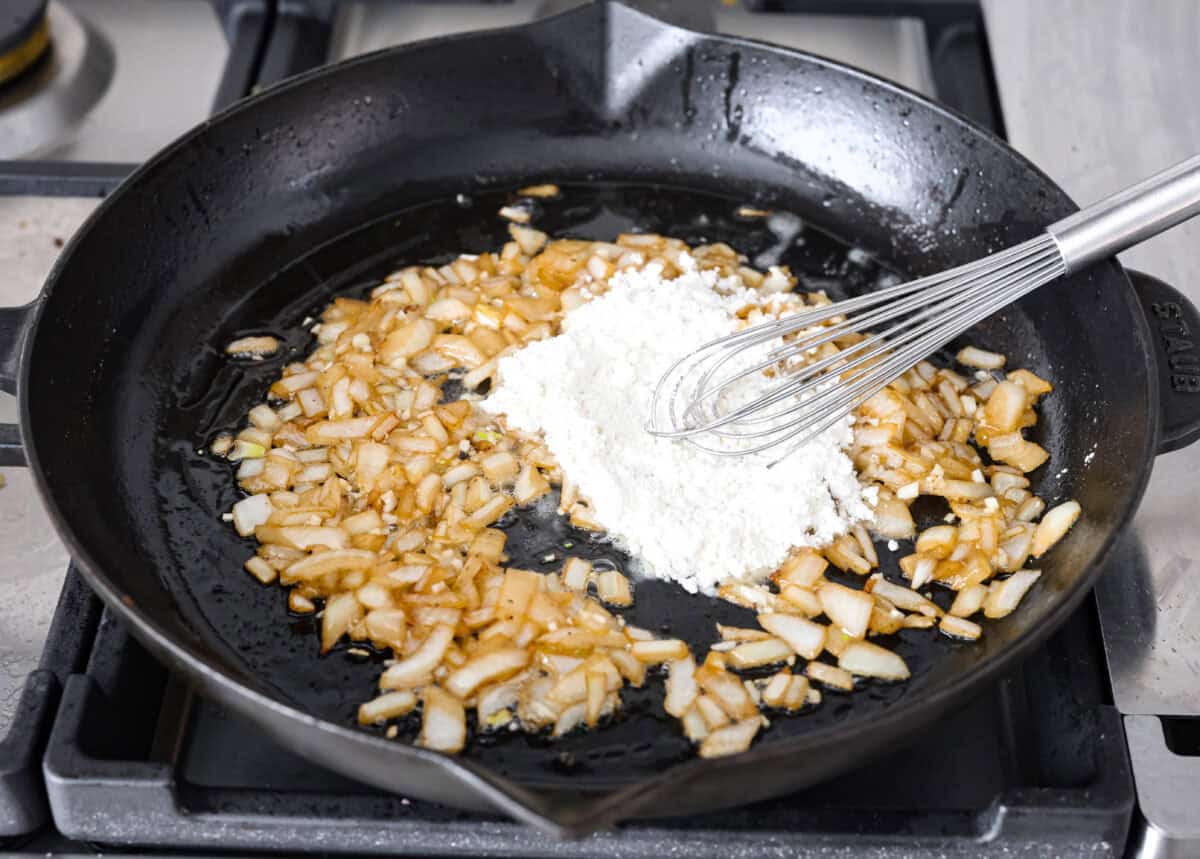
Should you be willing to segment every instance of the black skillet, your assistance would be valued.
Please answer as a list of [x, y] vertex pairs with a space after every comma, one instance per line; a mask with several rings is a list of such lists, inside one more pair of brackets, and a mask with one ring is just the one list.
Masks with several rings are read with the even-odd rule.
[[[1108, 263], [1045, 289], [979, 327], [970, 338], [1057, 383], [1034, 435], [1053, 455], [1033, 481], [1038, 495], [1081, 500], [1086, 516], [1044, 562], [1044, 576], [1015, 615], [988, 625], [982, 642], [965, 646], [911, 630], [892, 642], [915, 672], [908, 684], [871, 686], [848, 697], [831, 694], [812, 715], [776, 719], [749, 753], [718, 761], [698, 761], [660, 707], [658, 688], [633, 696], [618, 723], [556, 743], [520, 736], [475, 739], [459, 759], [425, 751], [353, 727], [353, 708], [371, 693], [379, 665], [341, 650], [319, 660], [310, 621], [287, 616], [281, 589], [260, 587], [239, 568], [253, 548], [219, 519], [237, 497], [228, 465], [198, 451], [219, 430], [233, 427], [283, 363], [310, 346], [306, 335], [289, 334], [287, 353], [256, 365], [225, 358], [220, 347], [237, 335], [263, 331], [288, 334], [337, 292], [353, 292], [393, 265], [497, 247], [505, 233], [494, 212], [512, 189], [535, 181], [559, 182], [567, 192], [540, 212], [538, 223], [558, 233], [603, 238], [623, 229], [661, 230], [693, 241], [721, 239], [756, 253], [772, 243], [761, 221], [736, 219], [739, 202], [792, 211], [810, 225], [784, 256], [811, 284], [846, 291], [870, 288], [883, 271], [829, 236], [846, 237], [896, 273], [923, 275], [1024, 239], [1075, 208], [1059, 188], [1001, 141], [918, 96], [849, 68], [799, 53], [677, 29], [616, 4], [600, 4], [522, 28], [440, 40], [370, 55], [307, 75], [239, 104], [168, 147], [114, 192], [70, 242], [36, 303], [0, 312], [2, 386], [20, 392], [23, 450], [57, 526], [96, 591], [146, 645], [205, 694], [253, 718], [287, 746], [370, 784], [451, 805], [497, 809], [555, 832], [577, 834], [633, 816], [692, 813], [776, 795], [822, 780], [896, 744], [1010, 669], [1078, 605], [1143, 490], [1155, 452], [1192, 441], [1200, 427], [1197, 378], [1178, 354], [1172, 371], [1148, 315], [1168, 334], [1195, 323], [1195, 311], [1175, 291]], [[632, 617], [703, 643], [711, 639], [713, 618], [738, 616], [738, 610], [659, 584], [640, 584]], [[517, 563], [532, 563], [573, 535], [520, 515], [509, 524]], [[601, 542], [587, 550], [617, 564], [626, 561]]]

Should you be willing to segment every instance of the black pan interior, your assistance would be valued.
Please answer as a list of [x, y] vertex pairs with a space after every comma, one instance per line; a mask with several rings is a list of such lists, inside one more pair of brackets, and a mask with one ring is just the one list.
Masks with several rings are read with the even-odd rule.
[[[279, 335], [288, 346], [267, 361], [229, 359], [215, 341], [198, 350], [157, 447], [159, 505], [188, 505], [164, 522], [173, 543], [212, 555], [212, 561], [183, 581], [170, 583], [181, 603], [188, 604], [241, 659], [246, 672], [264, 678], [281, 699], [333, 721], [352, 724], [357, 703], [372, 695], [385, 653], [366, 659], [348, 642], [323, 659], [317, 655], [317, 623], [310, 617], [288, 616], [283, 590], [262, 587], [238, 570], [237, 559], [250, 556], [254, 545], [213, 524], [239, 497], [229, 465], [203, 452], [218, 434], [237, 430], [285, 364], [304, 356], [315, 343], [302, 321], [316, 317], [333, 295], [364, 297], [390, 270], [415, 262], [440, 264], [459, 251], [476, 253], [499, 247], [507, 239], [506, 222], [495, 213], [517, 195], [504, 190], [440, 200], [401, 211], [336, 240], [300, 260], [251, 293], [227, 322], [227, 339], [255, 332]], [[694, 243], [725, 241], [764, 265], [780, 262], [802, 276], [806, 290], [824, 289], [836, 298], [861, 292], [897, 275], [815, 226], [791, 238], [762, 217], [738, 217], [738, 200], [676, 188], [595, 183], [565, 186], [561, 198], [538, 202], [536, 223], [556, 236], [608, 240], [625, 231], [660, 232]], [[626, 694], [626, 708], [608, 729], [592, 735], [582, 731], [560, 741], [509, 733], [475, 736], [471, 747], [505, 774], [521, 781], [551, 783], [585, 774], [598, 784], [625, 782], [647, 776], [690, 754], [689, 745], [662, 710], [659, 682]], [[607, 539], [576, 529], [541, 506], [519, 510], [501, 523], [508, 532], [512, 565], [556, 571], [566, 555], [579, 555], [629, 571], [631, 559]], [[636, 605], [624, 614], [631, 623], [686, 637], [700, 653], [713, 640], [715, 621], [743, 625], [754, 622], [750, 611], [660, 582], [639, 583]], [[804, 718], [780, 720], [773, 732], [785, 735], [841, 722], [851, 709], [890, 705], [908, 691], [906, 685], [878, 684], [853, 696], [831, 694], [827, 704]], [[894, 642], [922, 672], [956, 646], [946, 639], [909, 631]], [[411, 740], [419, 723], [415, 715], [405, 725], [404, 738]]]
[[[74, 550], [132, 611], [184, 646], [169, 653], [177, 668], [204, 664], [278, 701], [342, 724], [371, 690], [380, 666], [339, 652], [318, 660], [311, 621], [287, 616], [280, 589], [258, 587], [239, 567], [253, 549], [218, 518], [236, 498], [228, 465], [197, 452], [259, 397], [287, 355], [253, 365], [225, 359], [220, 347], [239, 333], [285, 334], [290, 356], [302, 353], [309, 341], [295, 326], [336, 294], [356, 292], [394, 265], [498, 247], [505, 226], [493, 213], [512, 188], [540, 180], [569, 188], [561, 201], [544, 203], [537, 224], [560, 234], [607, 238], [622, 229], [658, 230], [693, 241], [725, 240], [753, 256], [772, 240], [761, 221], [737, 219], [736, 205], [749, 202], [797, 213], [807, 228], [783, 259], [820, 287], [869, 289], [885, 268], [906, 275], [927, 273], [1025, 238], [1072, 207], [1056, 187], [997, 141], [905, 93], [820, 61], [772, 49], [676, 31], [620, 9], [519, 32], [475, 36], [448, 63], [445, 43], [375, 55], [270, 93], [175, 146], [121, 191], [71, 246], [58, 268], [23, 369], [27, 430], [36, 463]], [[855, 746], [828, 747], [827, 738], [885, 738], [899, 731], [899, 713], [948, 704], [976, 669], [997, 664], [1016, 641], [1035, 635], [1064, 601], [1080, 597], [1092, 564], [1137, 497], [1152, 436], [1142, 324], [1120, 269], [1108, 265], [1046, 289], [982, 325], [970, 340], [1056, 381], [1034, 436], [1053, 453], [1034, 486], [1046, 498], [1079, 497], [1087, 517], [1045, 563], [1043, 581], [1013, 618], [991, 625], [979, 645], [956, 645], [931, 634], [904, 633], [895, 644], [915, 671], [911, 683], [828, 697], [813, 715], [775, 720], [755, 753], [711, 769], [716, 780], [688, 799], [694, 807], [747, 800], [806, 782], [856, 758]], [[628, 713], [607, 729], [555, 743], [521, 737], [476, 741], [470, 755], [524, 784], [595, 789], [651, 777], [689, 754], [686, 744], [660, 711], [657, 691], [629, 697]], [[714, 619], [743, 621], [741, 611], [658, 584], [641, 584], [631, 620], [707, 642]], [[513, 524], [514, 551], [538, 556], [562, 536]], [[362, 777], [421, 793], [401, 761], [382, 761]], [[721, 773], [737, 766], [755, 777], [732, 796]], [[354, 740], [312, 730], [307, 739], [345, 745]], [[847, 260], [849, 241], [880, 263]], [[594, 551], [623, 564], [608, 545]]]

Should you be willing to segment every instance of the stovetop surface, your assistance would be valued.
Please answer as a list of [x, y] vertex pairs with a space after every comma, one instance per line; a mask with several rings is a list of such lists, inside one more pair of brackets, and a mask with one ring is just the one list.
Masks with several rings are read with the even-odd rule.
[[[793, 796], [694, 818], [640, 821], [580, 841], [560, 841], [497, 816], [468, 813], [378, 791], [323, 769], [275, 744], [252, 724], [188, 692], [135, 643], [119, 623], [103, 613], [85, 667], [67, 678], [43, 763], [58, 832], [44, 832], [24, 845], [28, 852], [79, 849], [63, 832], [108, 852], [129, 843], [187, 850], [304, 851], [425, 856], [505, 854], [525, 856], [593, 857], [685, 855], [691, 857], [761, 856], [766, 851], [796, 856], [837, 855], [973, 856], [1120, 855], [1133, 807], [1133, 791], [1118, 714], [1108, 701], [1094, 609], [1088, 604], [1021, 668], [956, 713], [934, 725], [918, 740], [869, 766]], [[65, 591], [68, 609], [86, 589], [72, 572]]]
[[[0, 581], [22, 599], [0, 602], [0, 796], [22, 747], [46, 741], [45, 766], [57, 828], [9, 841], [23, 853], [88, 851], [88, 843], [163, 846], [190, 853], [229, 849], [440, 855], [494, 853], [563, 856], [780, 854], [799, 855], [982, 855], [993, 852], [1039, 855], [1121, 855], [1127, 840], [1134, 795], [1126, 749], [1166, 771], [1177, 793], [1199, 783], [1187, 756], [1200, 754], [1200, 735], [1190, 722], [1159, 722], [1157, 713], [1187, 713], [1200, 685], [1174, 682], [1163, 692], [1138, 667], [1137, 657], [1127, 657], [1116, 689], [1126, 719], [1113, 706], [1093, 600], [1023, 668], [908, 748], [860, 772], [783, 800], [695, 819], [636, 824], [583, 842], [553, 842], [515, 824], [385, 795], [325, 771], [275, 746], [251, 725], [187, 694], [107, 617], [98, 622], [99, 608], [73, 573], [62, 590], [53, 632], [46, 634], [67, 566], [24, 471], [4, 469], [10, 485], [0, 492]], [[113, 75], [94, 111], [54, 144], [17, 163], [0, 161], [0, 263], [25, 275], [0, 282], [0, 302], [13, 305], [32, 297], [59, 244], [128, 167], [219, 105], [313, 65], [458, 28], [502, 26], [572, 5], [575, 0], [442, 4], [338, 0], [141, 0], [104, 20], [118, 60], [154, 40], [150, 57], [195, 58], [193, 75], [166, 76], [140, 89], [135, 75]], [[646, 0], [685, 23], [815, 50], [864, 67], [940, 99], [1000, 133], [1004, 131], [978, 5], [968, 0], [873, 2], [869, 0], [771, 0], [733, 5]], [[1149, 634], [1166, 667], [1181, 659], [1162, 623], [1114, 622], [1131, 598], [1186, 619], [1194, 590], [1178, 585], [1157, 590], [1147, 562], [1138, 539], [1129, 536], [1099, 590], [1107, 638], [1136, 654]], [[100, 8], [88, 0], [51, 0], [53, 15]], [[151, 105], [176, 102], [156, 121], [120, 123]], [[10, 105], [0, 89], [0, 127]], [[12, 417], [11, 403], [2, 398], [0, 420]], [[1166, 499], [1151, 497], [1151, 508], [1162, 512]]]
[[51, 0], [46, 13], [52, 47], [28, 72], [0, 88], [0, 121], [7, 132], [0, 136], [0, 159], [35, 158], [57, 161], [134, 162], [142, 160], [208, 116], [222, 99], [222, 85], [230, 65], [231, 44], [224, 31], [238, 12], [221, 13], [209, 0], [172, 0], [176, 7], [162, 15], [162, 0]]

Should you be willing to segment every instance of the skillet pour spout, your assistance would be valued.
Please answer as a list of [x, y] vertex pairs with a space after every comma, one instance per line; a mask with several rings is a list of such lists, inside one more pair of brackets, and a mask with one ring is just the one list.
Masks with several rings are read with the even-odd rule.
[[[500, 812], [562, 836], [581, 836], [635, 817], [693, 814], [797, 791], [884, 753], [994, 682], [1049, 635], [1081, 602], [1142, 493], [1156, 449], [1190, 443], [1200, 429], [1200, 411], [1147, 321], [1196, 326], [1195, 308], [1166, 285], [1132, 284], [1116, 262], [1096, 266], [1058, 289], [1032, 295], [977, 327], [971, 338], [1056, 383], [1035, 432], [1051, 456], [1030, 487], [1045, 499], [1077, 498], [1087, 514], [1044, 560], [1043, 577], [1016, 614], [992, 623], [977, 644], [956, 647], [933, 636], [901, 636], [896, 648], [914, 672], [903, 686], [878, 684], [794, 718], [776, 718], [748, 753], [717, 760], [699, 760], [656, 699], [600, 730], [551, 742], [538, 738], [473, 743], [461, 757], [446, 756], [353, 727], [356, 706], [374, 692], [380, 665], [317, 655], [316, 635], [286, 611], [280, 588], [262, 586], [240, 569], [253, 547], [219, 519], [239, 497], [228, 465], [203, 452], [214, 433], [235, 427], [284, 364], [312, 347], [300, 324], [335, 295], [364, 289], [381, 267], [497, 248], [507, 237], [493, 204], [511, 190], [544, 181], [567, 188], [563, 206], [537, 223], [550, 233], [600, 239], [631, 228], [744, 246], [764, 237], [730, 215], [739, 203], [791, 212], [813, 228], [851, 241], [899, 273], [919, 277], [1023, 240], [1077, 208], [1046, 176], [992, 135], [922, 97], [853, 69], [808, 54], [677, 28], [619, 3], [603, 1], [519, 28], [462, 35], [381, 51], [297, 77], [231, 107], [152, 158], [105, 200], [64, 250], [37, 303], [0, 313], [0, 387], [20, 394], [21, 428], [0, 427], [0, 458], [27, 458], [40, 494], [90, 585], [134, 635], [203, 694], [256, 722], [284, 746], [377, 788], [466, 809]], [[713, 620], [740, 609], [684, 596], [665, 582], [640, 582], [634, 609], [698, 645], [713, 638]], [[281, 333], [286, 345], [278, 356], [253, 364], [229, 360], [220, 347], [241, 332]], [[455, 195], [482, 202], [463, 209]]]

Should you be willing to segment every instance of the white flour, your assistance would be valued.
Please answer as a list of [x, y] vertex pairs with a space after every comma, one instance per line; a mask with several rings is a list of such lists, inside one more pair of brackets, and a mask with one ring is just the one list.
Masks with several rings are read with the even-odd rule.
[[768, 470], [769, 456], [725, 458], [701, 451], [686, 443], [653, 437], [643, 429], [657, 379], [676, 359], [705, 342], [736, 329], [735, 310], [764, 296], [741, 288], [737, 280], [718, 283], [715, 272], [690, 270], [671, 282], [662, 280], [660, 266], [614, 274], [609, 291], [567, 315], [561, 336], [533, 343], [500, 361], [497, 385], [482, 406], [505, 417], [510, 426], [528, 432], [540, 431], [562, 467], [591, 502], [596, 519], [657, 578], [675, 580], [689, 592], [711, 592], [725, 580], [758, 578], [778, 567], [793, 546], [820, 545], [845, 532], [855, 521], [869, 517], [876, 490], [861, 487], [850, 459], [840, 449], [852, 439], [849, 418]]

